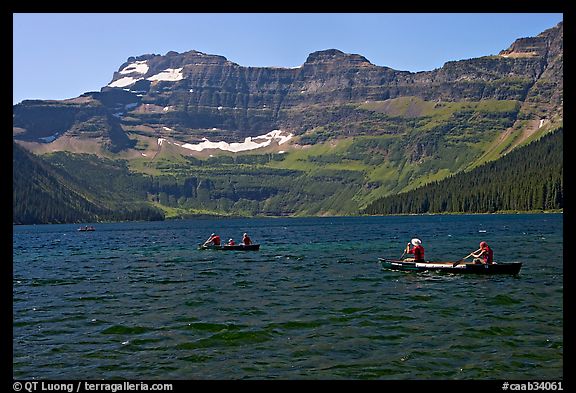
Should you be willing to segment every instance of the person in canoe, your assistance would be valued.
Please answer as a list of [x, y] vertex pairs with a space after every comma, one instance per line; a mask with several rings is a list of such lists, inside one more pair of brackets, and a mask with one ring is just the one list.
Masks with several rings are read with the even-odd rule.
[[493, 264], [493, 251], [485, 241], [479, 243], [480, 249], [470, 254], [470, 256], [474, 257], [474, 263], [479, 264]]
[[[411, 242], [407, 244], [405, 251], [405, 253], [410, 254], [414, 254], [414, 258], [406, 258], [405, 261], [424, 262], [425, 262], [424, 257], [424, 249], [422, 245], [422, 243], [420, 239], [415, 238], [411, 240]], [[413, 248], [410, 247], [412, 244]]]
[[252, 243], [251, 239], [250, 238], [247, 233], [244, 233], [243, 235], [242, 244], [247, 245], [251, 245]]
[[235, 245], [235, 241], [233, 239], [229, 239], [229, 240], [227, 244], [227, 245], [232, 246], [234, 246]]
[[214, 233], [213, 232], [210, 236], [204, 243], [204, 246], [212, 244], [210, 245], [220, 246], [221, 242], [221, 240], [220, 236], [219, 236]]

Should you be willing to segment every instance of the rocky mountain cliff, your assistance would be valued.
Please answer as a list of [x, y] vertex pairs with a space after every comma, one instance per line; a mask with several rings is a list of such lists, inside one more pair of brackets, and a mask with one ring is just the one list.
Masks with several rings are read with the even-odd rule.
[[[540, 151], [543, 135], [557, 135], [548, 142], [558, 146], [563, 125], [563, 23], [532, 37], [520, 38], [496, 55], [449, 62], [439, 69], [415, 73], [374, 65], [365, 57], [332, 49], [312, 53], [299, 68], [243, 67], [224, 58], [195, 51], [131, 57], [117, 69], [109, 83], [100, 90], [65, 100], [27, 100], [13, 107], [13, 137], [16, 144], [39, 155], [15, 154], [13, 178], [26, 181], [14, 182], [14, 211], [21, 214], [16, 222], [58, 222], [82, 220], [151, 219], [204, 215], [233, 216], [338, 215], [357, 214], [375, 203], [387, 212], [389, 201], [401, 200], [426, 185], [447, 192], [433, 202], [441, 206], [454, 206], [454, 201], [476, 196], [486, 163], [498, 163], [511, 152], [534, 141], [532, 151]], [[495, 193], [483, 194], [490, 203], [507, 193], [506, 202], [490, 206], [490, 211], [519, 208], [512, 202], [519, 195], [541, 195], [540, 180], [518, 188], [504, 172], [494, 186]], [[562, 173], [554, 172], [548, 183], [561, 190], [550, 197], [554, 204], [536, 204], [526, 209], [561, 208]], [[448, 188], [443, 181], [459, 173], [470, 186]], [[551, 173], [545, 159], [538, 167], [542, 174]], [[522, 159], [518, 170], [532, 176]]]
[[362, 56], [333, 49], [311, 53], [302, 67], [294, 68], [244, 67], [222, 57], [194, 51], [182, 53], [172, 52], [162, 55], [149, 54], [129, 58], [114, 74], [110, 83], [98, 92], [89, 92], [70, 100], [27, 100], [13, 107], [14, 138], [30, 149], [40, 151], [65, 150], [95, 152], [100, 148], [116, 153], [136, 148], [147, 140], [172, 139], [182, 143], [199, 143], [207, 138], [232, 143], [276, 130], [299, 136], [328, 123], [366, 116], [363, 111], [349, 109], [349, 105], [382, 101], [408, 96], [436, 102], [448, 102], [494, 100], [514, 100], [523, 104], [518, 115], [520, 119], [562, 118], [563, 70], [563, 22], [535, 37], [519, 39], [499, 54], [472, 59], [448, 62], [441, 68], [430, 71], [413, 73], [375, 65]]

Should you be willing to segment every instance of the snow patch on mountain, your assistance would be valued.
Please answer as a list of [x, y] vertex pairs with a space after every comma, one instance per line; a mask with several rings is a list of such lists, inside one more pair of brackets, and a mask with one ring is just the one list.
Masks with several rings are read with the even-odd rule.
[[[116, 80], [107, 85], [108, 87], [123, 88], [130, 86], [140, 80], [145, 78], [134, 76], [134, 74], [139, 74], [143, 75], [148, 72], [149, 68], [145, 61], [138, 61], [128, 65], [121, 70], [120, 74], [126, 75], [128, 74], [133, 76], [126, 76]], [[184, 79], [182, 72], [183, 68], [169, 68], [147, 78], [145, 79], [152, 81], [178, 81]]]
[[139, 80], [143, 79], [143, 78], [123, 77], [107, 85], [110, 87], [124, 87], [129, 86], [135, 83]]
[[[274, 130], [266, 134], [254, 137], [249, 137], [245, 138], [244, 142], [236, 143], [238, 142], [228, 143], [224, 141], [213, 142], [204, 137], [202, 142], [196, 144], [186, 143], [180, 146], [184, 148], [195, 151], [202, 151], [206, 149], [216, 149], [233, 152], [237, 152], [257, 149], [268, 146], [274, 142], [278, 143], [279, 146], [290, 140], [293, 136], [293, 134], [289, 133], [288, 134], [280, 130]], [[158, 144], [161, 145], [166, 140], [162, 138], [158, 138]]]
[[129, 74], [134, 73], [145, 74], [149, 71], [149, 67], [146, 60], [142, 60], [144, 61], [136, 61], [123, 68], [119, 73], [122, 74]]
[[59, 133], [57, 132], [54, 134], [46, 137], [42, 137], [38, 138], [40, 140], [46, 143], [50, 143], [54, 141], [58, 137]]
[[154, 81], [176, 81], [184, 79], [182, 72], [183, 68], [174, 69], [170, 68], [169, 68], [165, 70], [148, 78], [147, 79], [147, 80]]
[[238, 143], [228, 143], [223, 141], [217, 142], [210, 142], [207, 138], [203, 138], [203, 142], [196, 144], [191, 144], [187, 143], [181, 146], [183, 147], [195, 151], [202, 151], [206, 149], [217, 149], [234, 152], [252, 150], [268, 146], [275, 140], [278, 144], [282, 144], [291, 139], [293, 134], [283, 135], [281, 130], [274, 130], [264, 135], [253, 137], [249, 137], [245, 138], [244, 142]]

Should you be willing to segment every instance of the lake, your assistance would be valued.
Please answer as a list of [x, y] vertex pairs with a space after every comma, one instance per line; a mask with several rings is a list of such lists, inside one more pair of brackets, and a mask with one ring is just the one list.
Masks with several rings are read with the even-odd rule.
[[[216, 219], [94, 224], [95, 232], [77, 232], [78, 225], [13, 226], [13, 377], [19, 379], [390, 379], [463, 379], [563, 379], [563, 214], [515, 214], [507, 215], [459, 215], [246, 219]], [[458, 260], [477, 248], [482, 239], [492, 246], [495, 262], [523, 261], [521, 274], [487, 276], [383, 271], [377, 257], [399, 257], [412, 237], [421, 238], [428, 260]], [[239, 242], [246, 231], [261, 251], [232, 252], [196, 249], [213, 232]]]

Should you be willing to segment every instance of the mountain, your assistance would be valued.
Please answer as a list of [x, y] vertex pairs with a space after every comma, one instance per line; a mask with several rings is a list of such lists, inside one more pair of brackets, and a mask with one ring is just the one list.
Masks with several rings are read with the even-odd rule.
[[[114, 163], [102, 162], [95, 166], [93, 160], [89, 161], [90, 166], [97, 168], [92, 179], [97, 178], [98, 174], [111, 180], [111, 184], [95, 189], [82, 178], [90, 173], [90, 168], [77, 166], [70, 173], [64, 170], [55, 162], [51, 163], [28, 152], [13, 142], [13, 224], [22, 224], [90, 222], [105, 220], [157, 220], [165, 218], [161, 211], [141, 203], [133, 197], [136, 193], [132, 191], [126, 192], [134, 182], [134, 176], [122, 171], [122, 167]], [[120, 202], [105, 196], [110, 191], [121, 197]], [[130, 177], [132, 181], [126, 181], [126, 177]], [[70, 174], [76, 172], [76, 177]], [[78, 169], [83, 169], [79, 174]]]
[[381, 198], [373, 202], [363, 212], [367, 214], [393, 214], [458, 212], [462, 213], [508, 211], [545, 211], [563, 209], [563, 129], [557, 131], [549, 134], [539, 140], [515, 150], [501, 159], [484, 164], [468, 172], [462, 172], [438, 182], [434, 182], [407, 192]]
[[[148, 181], [174, 185], [163, 192], [159, 186], [140, 190], [139, 201], [160, 207], [169, 215], [203, 212], [250, 215], [354, 214], [379, 198], [407, 191], [500, 158], [511, 151], [563, 126], [563, 26], [562, 22], [534, 37], [520, 38], [498, 54], [445, 63], [440, 69], [415, 73], [374, 65], [365, 57], [332, 49], [311, 53], [299, 68], [243, 67], [220, 56], [191, 51], [183, 53], [149, 54], [128, 58], [113, 75], [111, 81], [98, 92], [89, 92], [69, 100], [26, 100], [13, 107], [13, 139], [33, 153], [44, 155], [46, 163], [55, 160], [72, 175], [75, 169], [66, 163], [74, 156], [59, 153], [90, 154], [114, 160], [126, 160], [129, 173], [151, 177]], [[96, 180], [92, 187], [107, 187]], [[260, 177], [256, 183], [249, 177], [255, 174]]]
[[[58, 101], [24, 101], [14, 107], [14, 127], [22, 131], [15, 136], [18, 140], [45, 143], [59, 138], [97, 140], [102, 146], [114, 152], [134, 146], [138, 135], [179, 139], [183, 142], [196, 142], [207, 136], [230, 142], [242, 140], [279, 129], [299, 136], [325, 121], [320, 117], [315, 125], [302, 119], [302, 113], [310, 108], [321, 113], [323, 108], [355, 103], [384, 101], [400, 97], [417, 97], [427, 101], [447, 102], [489, 100], [516, 100], [523, 103], [539, 103], [538, 115], [549, 119], [562, 115], [562, 55], [563, 27], [561, 23], [536, 37], [520, 39], [496, 56], [449, 62], [439, 69], [426, 72], [410, 73], [374, 65], [360, 55], [347, 54], [334, 49], [312, 53], [300, 68], [273, 68], [243, 67], [221, 56], [209, 55], [196, 51], [182, 53], [170, 52], [163, 56], [150, 54], [129, 58], [114, 74], [111, 82], [99, 92], [87, 93], [75, 99]], [[525, 116], [534, 115], [527, 104]]]
[[13, 223], [20, 224], [26, 224], [56, 222], [70, 222], [76, 219], [80, 221], [92, 221], [103, 211], [102, 207], [90, 201], [78, 192], [78, 188], [68, 184], [48, 165], [13, 142]]

